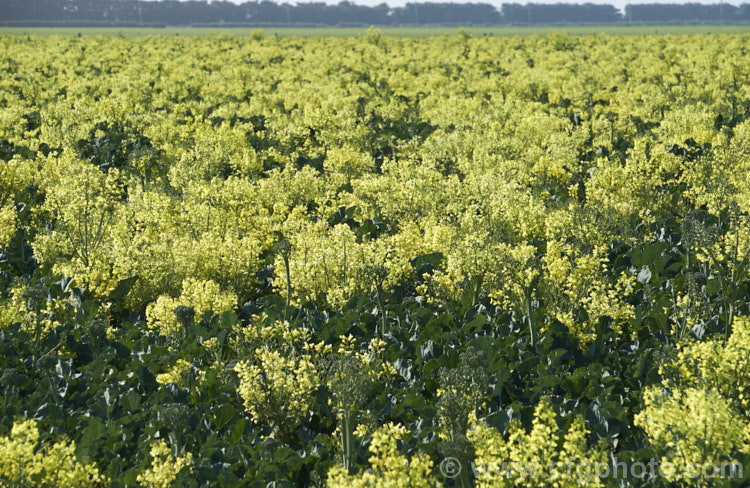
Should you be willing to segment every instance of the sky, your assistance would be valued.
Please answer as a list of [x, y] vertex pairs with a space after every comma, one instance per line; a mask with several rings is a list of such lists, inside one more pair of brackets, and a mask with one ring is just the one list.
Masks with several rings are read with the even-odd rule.
[[[726, 3], [734, 5], [739, 5], [742, 3], [750, 3], [750, 0], [737, 0], [720, 2], [716, 0], [693, 0], [689, 1], [679, 0], [642, 0], [638, 1], [618, 0], [581, 0], [577, 1], [563, 0], [530, 0], [529, 3], [539, 3], [543, 4], [552, 3], [579, 3], [610, 4], [622, 10], [627, 4], [646, 3], [702, 3], [707, 4]], [[433, 1], [439, 2], [446, 1], [449, 3], [486, 3], [491, 4], [499, 8], [503, 2], [498, 0], [468, 0], [464, 1], [456, 0], [417, 0], [416, 1]], [[350, 0], [354, 3], [368, 5], [376, 5], [383, 2], [383, 0]], [[406, 2], [411, 2], [415, 0], [387, 0], [386, 3], [392, 6], [403, 6]], [[525, 4], [527, 0], [508, 0], [504, 3], [520, 3]], [[322, 0], [328, 3], [338, 3], [338, 0]], [[293, 3], [300, 3], [299, 0]]]
[[[634, 1], [624, 0], [528, 0], [532, 3], [539, 3], [543, 4], [554, 3], [578, 3], [611, 4], [622, 11], [627, 4], [648, 3], [664, 3], [671, 4], [692, 3], [715, 4], [721, 3], [730, 4], [738, 6], [743, 3], [750, 3], [750, 0], [679, 0], [638, 0]], [[423, 2], [428, 1], [452, 3], [485, 3], [493, 5], [499, 9], [504, 2], [500, 0], [348, 0], [353, 3], [363, 5], [374, 6], [382, 3], [386, 3], [393, 7], [402, 6], [409, 2]], [[281, 3], [287, 2], [293, 4], [297, 3], [320, 2], [331, 4], [339, 3], [340, 0], [272, 0]], [[520, 3], [525, 4], [527, 0], [506, 0], [506, 3]], [[247, 0], [230, 0], [236, 3], [242, 3]]]

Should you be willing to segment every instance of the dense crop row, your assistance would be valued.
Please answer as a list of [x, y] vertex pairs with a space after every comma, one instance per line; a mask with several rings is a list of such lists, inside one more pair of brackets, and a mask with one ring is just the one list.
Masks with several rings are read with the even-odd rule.
[[[750, 56], [747, 36], [478, 38], [390, 39], [372, 31], [357, 39], [34, 37], [0, 37], [0, 486], [266, 486], [270, 481], [297, 486], [581, 486], [569, 467], [658, 462], [664, 472], [585, 478], [585, 486], [742, 486], [744, 475], [711, 476], [711, 464], [750, 462], [750, 308], [748, 280], [750, 265]], [[504, 462], [523, 462], [537, 471], [492, 469]]]

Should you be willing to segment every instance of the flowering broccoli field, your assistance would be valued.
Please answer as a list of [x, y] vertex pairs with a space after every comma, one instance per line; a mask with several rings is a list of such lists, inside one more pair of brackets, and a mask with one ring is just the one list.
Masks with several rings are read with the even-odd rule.
[[1, 36], [0, 50], [0, 487], [434, 487], [742, 487], [750, 478], [750, 36], [743, 35], [479, 37], [390, 38], [374, 30], [351, 39], [218, 36]]

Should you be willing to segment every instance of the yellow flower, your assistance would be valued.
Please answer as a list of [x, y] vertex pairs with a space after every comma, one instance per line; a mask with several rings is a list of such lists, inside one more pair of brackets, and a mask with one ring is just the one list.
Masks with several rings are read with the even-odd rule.
[[[157, 375], [156, 378], [157, 383], [164, 385], [171, 383], [175, 383], [179, 386], [184, 387], [188, 386], [190, 378], [190, 363], [183, 359], [178, 359], [172, 367], [167, 372]], [[198, 380], [202, 380], [205, 375], [205, 372], [197, 372]]]
[[108, 481], [100, 474], [95, 465], [82, 463], [75, 457], [75, 443], [63, 441], [38, 446], [40, 437], [35, 420], [16, 421], [12, 428], [10, 437], [0, 438], [0, 485], [19, 486], [52, 486], [62, 488], [82, 488], [102, 485]]
[[733, 323], [733, 331], [728, 340], [721, 336], [685, 343], [679, 351], [676, 359], [664, 366], [665, 381], [676, 380], [681, 387], [703, 388], [717, 391], [739, 411], [750, 411], [750, 349], [750, 320], [746, 317], [738, 317]]
[[[189, 320], [199, 321], [206, 312], [221, 313], [233, 310], [237, 302], [237, 297], [232, 293], [222, 292], [217, 284], [211, 280], [205, 281], [188, 278], [182, 282], [182, 294], [177, 298], [171, 298], [167, 296], [161, 296], [146, 308], [147, 326], [148, 330], [156, 330], [165, 335], [171, 335], [177, 332], [181, 326], [189, 326], [190, 324], [180, 323]], [[185, 312], [180, 316], [178, 307], [184, 307]]]
[[482, 423], [475, 424], [469, 432], [469, 440], [474, 444], [476, 451], [475, 461], [477, 477], [477, 486], [481, 488], [554, 486], [560, 488], [589, 487], [593, 488], [603, 486], [601, 480], [595, 475], [579, 477], [577, 473], [595, 473], [598, 466], [604, 466], [607, 461], [605, 454], [601, 448], [590, 449], [587, 445], [586, 438], [588, 432], [581, 418], [575, 420], [567, 432], [561, 432], [557, 425], [556, 416], [548, 400], [542, 400], [535, 410], [535, 414], [531, 429], [528, 433], [517, 423], [511, 426], [506, 440], [497, 430]]
[[397, 440], [406, 434], [406, 429], [402, 426], [394, 424], [387, 424], [374, 432], [369, 448], [370, 454], [369, 461], [372, 467], [355, 475], [349, 475], [344, 467], [339, 465], [333, 467], [328, 473], [327, 484], [329, 488], [369, 488], [373, 487], [394, 488], [422, 488], [439, 487], [438, 483], [432, 474], [433, 463], [429, 457], [421, 453], [414, 454], [410, 459], [398, 451]]
[[750, 424], [733, 410], [725, 398], [715, 391], [696, 388], [674, 389], [669, 393], [660, 387], [651, 387], [644, 392], [644, 408], [635, 418], [635, 425], [643, 428], [654, 450], [660, 455], [661, 467], [667, 481], [695, 486], [715, 486], [712, 468], [726, 462], [738, 462], [730, 457], [734, 451], [744, 447], [744, 435], [750, 428]]
[[172, 454], [170, 449], [164, 440], [159, 440], [151, 444], [150, 455], [152, 459], [151, 466], [142, 472], [137, 477], [138, 483], [149, 488], [169, 488], [181, 470], [186, 467], [190, 468], [192, 464], [192, 455], [190, 452], [176, 458]]
[[10, 242], [16, 231], [17, 225], [18, 224], [15, 209], [9, 205], [4, 207], [0, 207], [0, 249], [4, 249]]
[[318, 386], [318, 373], [314, 364], [306, 357], [291, 358], [283, 355], [275, 350], [262, 349], [256, 352], [255, 362], [243, 361], [236, 365], [234, 369], [237, 373], [240, 380], [238, 391], [244, 402], [246, 409], [256, 423], [267, 423], [293, 432], [308, 413], [312, 393]]

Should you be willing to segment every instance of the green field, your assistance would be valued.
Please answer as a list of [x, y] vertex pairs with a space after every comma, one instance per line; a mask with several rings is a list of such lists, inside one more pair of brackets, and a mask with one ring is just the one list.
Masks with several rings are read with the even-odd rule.
[[64, 35], [0, 35], [0, 488], [741, 488], [750, 486], [750, 109], [750, 37], [711, 27], [606, 28], [609, 34], [660, 32], [670, 35], [569, 35], [547, 28], [520, 29], [428, 29], [287, 29], [221, 31], [208, 29], [38, 29], [33, 32]]
[[[549, 26], [515, 27], [467, 27], [467, 32], [473, 36], [517, 36], [544, 35], [554, 31], [564, 31], [571, 35], [590, 35], [595, 34], [618, 35], [643, 35], [714, 34], [741, 34], [750, 32], [750, 25], [648, 25], [626, 26], [615, 25], [587, 26], [550, 25]], [[258, 29], [253, 27], [243, 28], [201, 28], [197, 27], [161, 28], [43, 27], [38, 28], [20, 27], [0, 27], [0, 35], [90, 35], [114, 35], [127, 36], [150, 35], [171, 35], [194, 36], [228, 33], [243, 35], [247, 35]], [[362, 27], [262, 27], [263, 34], [284, 37], [355, 37], [363, 35], [368, 29]], [[431, 27], [388, 27], [380, 28], [383, 34], [394, 37], [427, 37], [451, 35], [457, 33], [457, 27], [433, 26]]]

